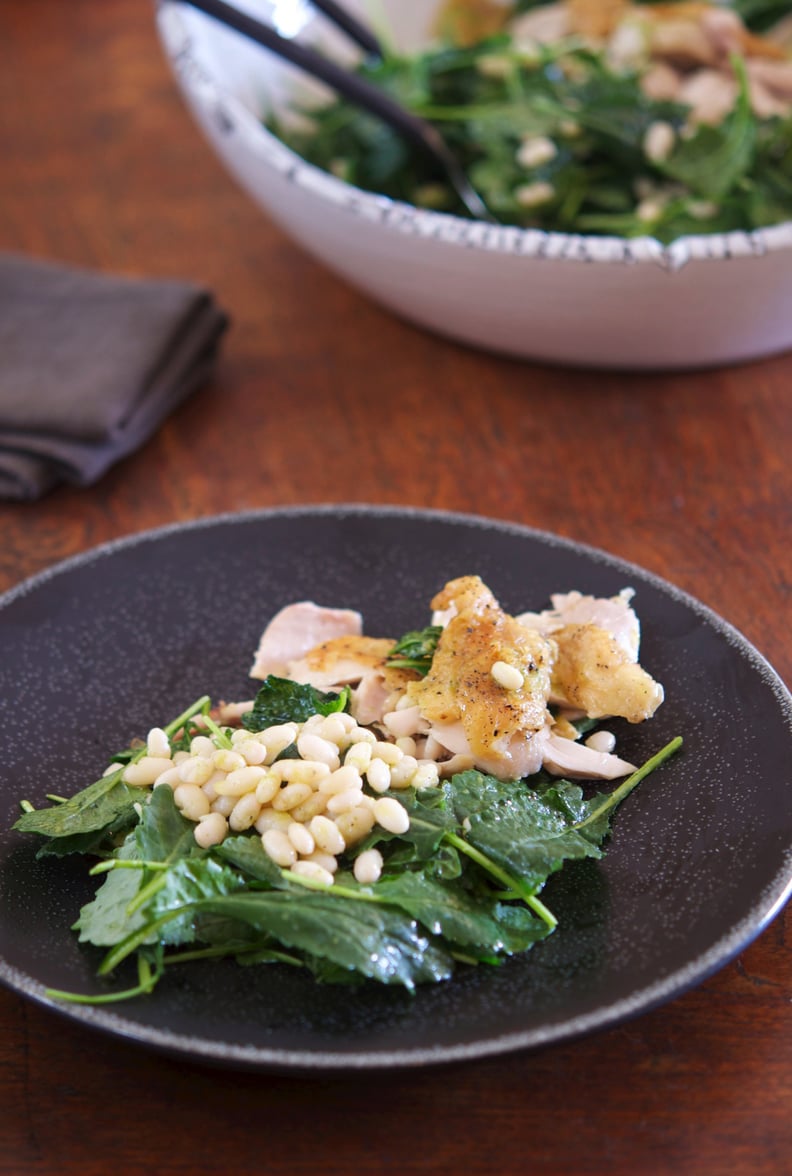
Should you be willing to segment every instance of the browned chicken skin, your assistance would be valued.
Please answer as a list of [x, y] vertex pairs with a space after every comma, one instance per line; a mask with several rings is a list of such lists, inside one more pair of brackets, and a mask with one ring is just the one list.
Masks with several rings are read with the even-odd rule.
[[611, 634], [594, 625], [572, 624], [563, 627], [554, 634], [557, 645], [557, 655], [552, 674], [552, 694], [592, 718], [620, 716], [633, 724], [649, 719], [663, 700], [663, 690], [640, 665], [630, 660]]
[[[456, 609], [440, 637], [428, 676], [407, 686], [410, 700], [420, 707], [423, 717], [438, 728], [461, 722], [474, 761], [496, 771], [524, 775], [524, 764], [532, 759], [531, 742], [539, 732], [544, 732], [549, 722], [547, 702], [554, 649], [552, 643], [502, 610], [492, 593], [477, 576], [465, 576], [450, 582], [431, 602], [434, 610]], [[522, 684], [516, 689], [506, 689], [492, 676], [493, 665], [499, 661], [515, 668], [522, 676]]]

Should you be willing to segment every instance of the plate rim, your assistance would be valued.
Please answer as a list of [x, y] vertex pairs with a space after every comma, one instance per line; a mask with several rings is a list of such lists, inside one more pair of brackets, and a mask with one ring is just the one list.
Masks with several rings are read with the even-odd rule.
[[[749, 912], [705, 951], [698, 954], [684, 966], [616, 1001], [570, 1018], [471, 1042], [368, 1052], [273, 1048], [213, 1040], [145, 1025], [96, 1005], [64, 1005], [47, 996], [44, 985], [0, 956], [0, 984], [71, 1021], [172, 1055], [239, 1068], [309, 1074], [402, 1068], [462, 1062], [560, 1044], [608, 1028], [655, 1009], [699, 985], [745, 950], [771, 923], [792, 895], [792, 842], [776, 875], [753, 899]], [[638, 578], [692, 611], [727, 641], [745, 659], [771, 689], [792, 736], [792, 693], [767, 658], [732, 624], [700, 600], [649, 569], [579, 540], [510, 520], [464, 512], [407, 505], [345, 502], [278, 506], [217, 513], [140, 530], [92, 546], [41, 569], [0, 594], [0, 625], [6, 607], [55, 577], [143, 543], [154, 543], [178, 532], [289, 517], [393, 516], [493, 530], [569, 551]]]

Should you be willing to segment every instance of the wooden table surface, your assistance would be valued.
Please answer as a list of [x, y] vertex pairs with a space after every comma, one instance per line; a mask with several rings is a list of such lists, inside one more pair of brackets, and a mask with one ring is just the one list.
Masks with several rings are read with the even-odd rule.
[[[700, 598], [744, 632], [788, 681], [792, 680], [790, 497], [792, 486], [792, 354], [724, 371], [643, 376], [559, 370], [470, 351], [398, 321], [324, 270], [255, 210], [216, 162], [183, 108], [155, 37], [150, 5], [140, 0], [15, 0], [0, 1], [0, 247], [114, 271], [183, 277], [209, 284], [233, 320], [214, 379], [171, 417], [151, 441], [89, 490], [62, 488], [36, 504], [0, 504], [0, 589], [99, 542], [172, 521], [271, 505], [354, 501], [427, 506], [512, 520], [569, 536], [645, 566]], [[0, 990], [0, 1172], [14, 1174], [375, 1172], [776, 1174], [792, 1172], [792, 909], [787, 909], [749, 949], [698, 989], [622, 1027], [552, 1049], [441, 1069], [339, 1081], [227, 1073], [169, 1059], [102, 1037]]]

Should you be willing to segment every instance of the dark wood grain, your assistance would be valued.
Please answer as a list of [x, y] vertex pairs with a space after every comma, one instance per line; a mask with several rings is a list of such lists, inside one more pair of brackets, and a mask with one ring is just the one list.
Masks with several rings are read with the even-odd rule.
[[[62, 489], [36, 504], [0, 507], [0, 589], [92, 544], [162, 523], [271, 504], [352, 501], [424, 505], [516, 520], [596, 545], [642, 564], [696, 595], [745, 632], [787, 680], [792, 679], [790, 596], [792, 585], [792, 354], [729, 370], [651, 376], [563, 371], [481, 354], [431, 336], [386, 314], [319, 266], [252, 207], [210, 154], [180, 103], [154, 33], [151, 7], [140, 0], [2, 1], [0, 5], [0, 247], [122, 272], [185, 277], [208, 283], [234, 320], [215, 379], [170, 419], [150, 442], [89, 491]], [[435, 1071], [339, 1081], [228, 1074], [163, 1058], [94, 1034], [0, 991], [0, 1173], [72, 1174], [353, 1172], [608, 1173], [782, 1174], [792, 1169], [792, 918], [788, 910], [738, 959], [695, 991], [625, 1026], [548, 1051]]]

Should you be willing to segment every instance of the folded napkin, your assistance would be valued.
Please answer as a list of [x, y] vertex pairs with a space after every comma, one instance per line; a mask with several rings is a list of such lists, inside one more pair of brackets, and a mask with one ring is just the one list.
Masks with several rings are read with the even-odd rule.
[[97, 481], [110, 466], [139, 447], [152, 435], [169, 413], [208, 377], [228, 320], [207, 290], [183, 281], [116, 276], [0, 253], [0, 498], [35, 500], [62, 481], [85, 486]]

